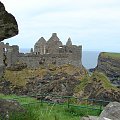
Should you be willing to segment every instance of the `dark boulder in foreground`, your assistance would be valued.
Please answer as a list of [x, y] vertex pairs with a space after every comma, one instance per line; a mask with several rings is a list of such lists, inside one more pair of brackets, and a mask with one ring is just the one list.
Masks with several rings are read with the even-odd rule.
[[3, 3], [0, 2], [0, 41], [1, 41], [8, 38], [12, 37], [18, 34], [18, 27], [15, 17], [11, 14], [6, 11], [4, 6]]
[[4, 120], [8, 120], [11, 114], [13, 114], [17, 112], [17, 113], [20, 112], [18, 113], [23, 112], [21, 113], [25, 112], [25, 111], [17, 101], [13, 100], [0, 99], [0, 119]]

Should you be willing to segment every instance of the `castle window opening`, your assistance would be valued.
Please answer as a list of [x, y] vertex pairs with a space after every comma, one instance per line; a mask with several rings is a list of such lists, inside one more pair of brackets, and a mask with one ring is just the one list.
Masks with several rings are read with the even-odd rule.
[[5, 50], [4, 48], [5, 52], [7, 51], [6, 47]]
[[63, 46], [59, 46], [60, 49], [64, 47]]

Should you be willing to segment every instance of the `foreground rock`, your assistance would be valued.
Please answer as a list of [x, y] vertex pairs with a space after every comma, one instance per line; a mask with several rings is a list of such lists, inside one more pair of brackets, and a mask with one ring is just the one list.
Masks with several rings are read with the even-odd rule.
[[[108, 120], [120, 120], [120, 103], [116, 102], [112, 102], [108, 104], [105, 108], [100, 115], [99, 119], [98, 120], [106, 120], [108, 118]], [[106, 118], [106, 119], [105, 119], [105, 118]]]
[[8, 120], [11, 114], [13, 114], [17, 112], [18, 113], [22, 112], [22, 113], [26, 111], [20, 106], [20, 104], [16, 101], [10, 100], [0, 99], [0, 119], [4, 120]]
[[83, 117], [79, 120], [120, 120], [120, 103], [116, 102], [112, 102], [110, 103], [106, 106], [102, 112], [99, 117], [93, 116]]
[[79, 120], [98, 120], [98, 117], [96, 116], [89, 116], [87, 117], [83, 117]]
[[112, 83], [118, 86], [120, 86], [120, 53], [100, 53], [100, 54], [98, 58], [98, 64], [96, 68], [95, 69], [96, 71], [104, 73], [110, 80]]
[[18, 34], [18, 26], [14, 16], [6, 11], [4, 6], [3, 3], [0, 2], [0, 41], [1, 41], [8, 38], [12, 37]]

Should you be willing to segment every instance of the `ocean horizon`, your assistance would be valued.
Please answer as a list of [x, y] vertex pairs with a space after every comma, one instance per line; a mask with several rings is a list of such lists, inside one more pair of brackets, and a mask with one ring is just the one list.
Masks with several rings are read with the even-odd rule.
[[[82, 62], [83, 66], [87, 69], [95, 68], [97, 66], [97, 62], [100, 51], [82, 51]], [[22, 48], [21, 47], [20, 52], [26, 53], [30, 52], [30, 49], [26, 48]]]

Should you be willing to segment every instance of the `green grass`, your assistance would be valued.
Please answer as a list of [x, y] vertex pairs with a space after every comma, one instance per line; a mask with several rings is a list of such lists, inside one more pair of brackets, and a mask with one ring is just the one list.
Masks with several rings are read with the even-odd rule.
[[[94, 107], [93, 109], [83, 108], [86, 106], [82, 106], [75, 108], [77, 107], [72, 106], [68, 109], [66, 110], [68, 111], [72, 114], [76, 116], [86, 116], [90, 115], [94, 116], [98, 116], [101, 112], [98, 108], [97, 110], [98, 106], [96, 108], [96, 111]], [[91, 107], [93, 106], [89, 106], [89, 108]]]
[[96, 80], [101, 82], [104, 89], [109, 90], [113, 89], [114, 90], [119, 91], [119, 88], [116, 87], [112, 85], [110, 81], [107, 77], [107, 75], [106, 77], [103, 73], [95, 71], [91, 76], [87, 76], [82, 79], [84, 80], [81, 80], [81, 83], [75, 87], [74, 92], [77, 93], [81, 93], [79, 92], [84, 91], [85, 86], [89, 83], [93, 83], [95, 81], [93, 81], [95, 77]]
[[18, 113], [20, 114], [16, 113], [12, 114], [11, 113], [10, 120], [78, 120], [81, 118], [79, 117], [90, 115], [99, 115], [100, 111], [101, 110], [95, 110], [84, 108], [77, 107], [73, 106], [71, 106], [68, 108], [66, 104], [62, 105], [56, 104], [45, 103], [41, 104], [42, 103], [34, 98], [20, 96], [12, 95], [6, 95], [0, 94], [0, 98], [5, 99], [14, 99], [20, 102], [20, 103], [26, 111], [25, 113]]
[[62, 72], [63, 73], [67, 73], [68, 75], [72, 75], [76, 73], [80, 74], [78, 76], [80, 80], [85, 74], [87, 74], [86, 70], [84, 69], [80, 70], [80, 68], [79, 67], [75, 67], [72, 65], [65, 65], [58, 67], [57, 67], [53, 65], [49, 65], [49, 66], [45, 68], [46, 67], [41, 67], [37, 69], [30, 69], [26, 68], [20, 71], [14, 71], [8, 70], [6, 69], [4, 74], [4, 78], [9, 81], [15, 86], [17, 85], [18, 86], [25, 86], [26, 84], [27, 82], [28, 84], [29, 78], [37, 77], [36, 76], [41, 79], [45, 76], [43, 75], [47, 75], [49, 73], [52, 75], [58, 74]]
[[115, 58], [120, 58], [120, 53], [114, 53], [110, 52], [112, 53], [108, 52], [104, 52], [103, 54], [102, 52], [102, 56], [105, 56]]
[[77, 93], [82, 90], [84, 90], [84, 87], [88, 84], [89, 80], [89, 76], [85, 76], [80, 82], [80, 84], [76, 86], [74, 90], [75, 92], [76, 93]]
[[13, 99], [19, 102], [21, 103], [19, 104], [26, 104], [39, 102], [34, 98], [23, 96], [17, 96], [13, 94], [12, 95], [8, 95], [0, 94], [0, 99]]
[[96, 78], [96, 79], [101, 81], [103, 85], [104, 88], [108, 90], [112, 89], [117, 90], [119, 90], [117, 87], [113, 86], [107, 77], [107, 75], [106, 77], [103, 73], [99, 72], [95, 71], [97, 72], [94, 72], [90, 79]]

